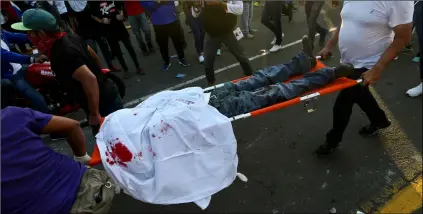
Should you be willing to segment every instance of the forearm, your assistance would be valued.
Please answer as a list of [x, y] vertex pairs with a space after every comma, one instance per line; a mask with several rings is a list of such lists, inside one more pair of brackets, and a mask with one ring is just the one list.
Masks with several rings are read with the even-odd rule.
[[82, 130], [79, 125], [78, 126], [71, 130], [70, 131], [67, 136], [67, 138], [66, 138], [75, 156], [80, 157], [86, 155], [85, 138], [85, 136]]
[[384, 52], [379, 60], [374, 67], [374, 70], [380, 73], [385, 70], [385, 69], [389, 64], [408, 43], [410, 40], [409, 38], [399, 37], [395, 37], [393, 41]]
[[84, 92], [85, 92], [88, 102], [88, 106], [90, 114], [90, 115], [94, 115], [99, 114], [99, 90], [96, 78], [94, 78], [94, 81], [86, 82], [82, 84]]
[[339, 37], [340, 27], [337, 27], [330, 40], [327, 42], [326, 47], [327, 49], [332, 50], [338, 43]]

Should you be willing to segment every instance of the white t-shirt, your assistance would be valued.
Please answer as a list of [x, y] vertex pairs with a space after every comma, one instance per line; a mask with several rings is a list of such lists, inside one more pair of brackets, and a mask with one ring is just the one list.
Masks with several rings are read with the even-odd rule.
[[372, 68], [378, 61], [383, 53], [392, 42], [394, 38], [393, 28], [397, 25], [411, 23], [413, 19], [414, 5], [414, 1], [345, 1], [341, 12], [342, 20], [339, 37], [339, 47], [341, 55], [341, 63], [351, 63], [356, 68]]
[[[17, 71], [19, 71], [22, 67], [23, 66], [17, 63], [10, 63], [13, 68], [13, 75], [17, 73]], [[10, 51], [10, 49], [6, 43], [2, 40], [1, 41], [1, 48], [6, 49], [4, 50]]]

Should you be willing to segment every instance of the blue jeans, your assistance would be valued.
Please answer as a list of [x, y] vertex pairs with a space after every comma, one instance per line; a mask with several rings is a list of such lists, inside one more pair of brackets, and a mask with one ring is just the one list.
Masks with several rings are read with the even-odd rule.
[[186, 19], [191, 30], [193, 34], [195, 41], [195, 46], [197, 54], [200, 55], [203, 53], [204, 49], [204, 44], [205, 32], [202, 19], [201, 17], [195, 18], [194, 18], [190, 12], [190, 10], [187, 10], [187, 12], [185, 12], [186, 16]]
[[[420, 58], [422, 58], [422, 54], [423, 38], [423, 34], [422, 30], [423, 26], [422, 20], [423, 18], [422, 14], [423, 6], [423, 2], [419, 2], [415, 5], [414, 14], [414, 23], [418, 39], [419, 46]], [[420, 60], [420, 77], [423, 82], [423, 65]]]
[[[143, 51], [147, 50], [147, 44], [149, 48], [152, 48], [152, 41], [150, 25], [149, 26], [148, 20], [145, 13], [142, 13], [142, 14], [134, 16], [128, 16], [128, 20], [131, 26], [131, 28], [137, 40], [140, 47]], [[143, 31], [144, 35], [145, 41], [144, 40], [142, 34]]]
[[[256, 110], [281, 102], [295, 98], [308, 91], [322, 87], [335, 79], [334, 68], [324, 68], [312, 73], [308, 73], [312, 67], [312, 63], [310, 58], [301, 53], [287, 63], [268, 67], [258, 71], [250, 78], [236, 83], [227, 83], [222, 87], [213, 92], [209, 104], [215, 107], [220, 112], [227, 117], [231, 117]], [[302, 78], [286, 83], [282, 83], [291, 77], [304, 74]]]
[[16, 74], [11, 77], [11, 79], [17, 91], [20, 93], [27, 99], [31, 102], [32, 108], [33, 108], [38, 111], [45, 113], [50, 113], [50, 111], [47, 104], [44, 99], [44, 97], [29, 84], [25, 79], [25, 72], [27, 71], [28, 67], [24, 65], [22, 65], [22, 67]]

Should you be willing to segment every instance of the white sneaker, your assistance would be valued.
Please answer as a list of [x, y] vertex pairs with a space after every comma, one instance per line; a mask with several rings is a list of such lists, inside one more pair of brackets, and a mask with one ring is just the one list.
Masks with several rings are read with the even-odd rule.
[[416, 97], [420, 95], [422, 95], [422, 91], [423, 83], [420, 83], [419, 85], [413, 88], [409, 89], [406, 93], [408, 96], [412, 97]]
[[204, 61], [204, 57], [205, 56], [201, 55], [199, 57], [199, 63], [203, 63]]
[[275, 45], [268, 51], [273, 52], [275, 52], [281, 49], [283, 47], [280, 45]]
[[[276, 41], [276, 38], [274, 38], [271, 43], [271, 45], [275, 45]], [[284, 33], [282, 33], [282, 38], [284, 38]]]

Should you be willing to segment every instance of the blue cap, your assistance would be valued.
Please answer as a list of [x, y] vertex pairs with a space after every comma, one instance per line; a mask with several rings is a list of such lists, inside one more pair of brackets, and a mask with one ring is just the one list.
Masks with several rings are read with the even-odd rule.
[[25, 31], [35, 30], [52, 31], [56, 31], [56, 18], [50, 13], [44, 10], [40, 9], [29, 9], [23, 13], [22, 16], [22, 22], [14, 23], [11, 27], [16, 30]]

